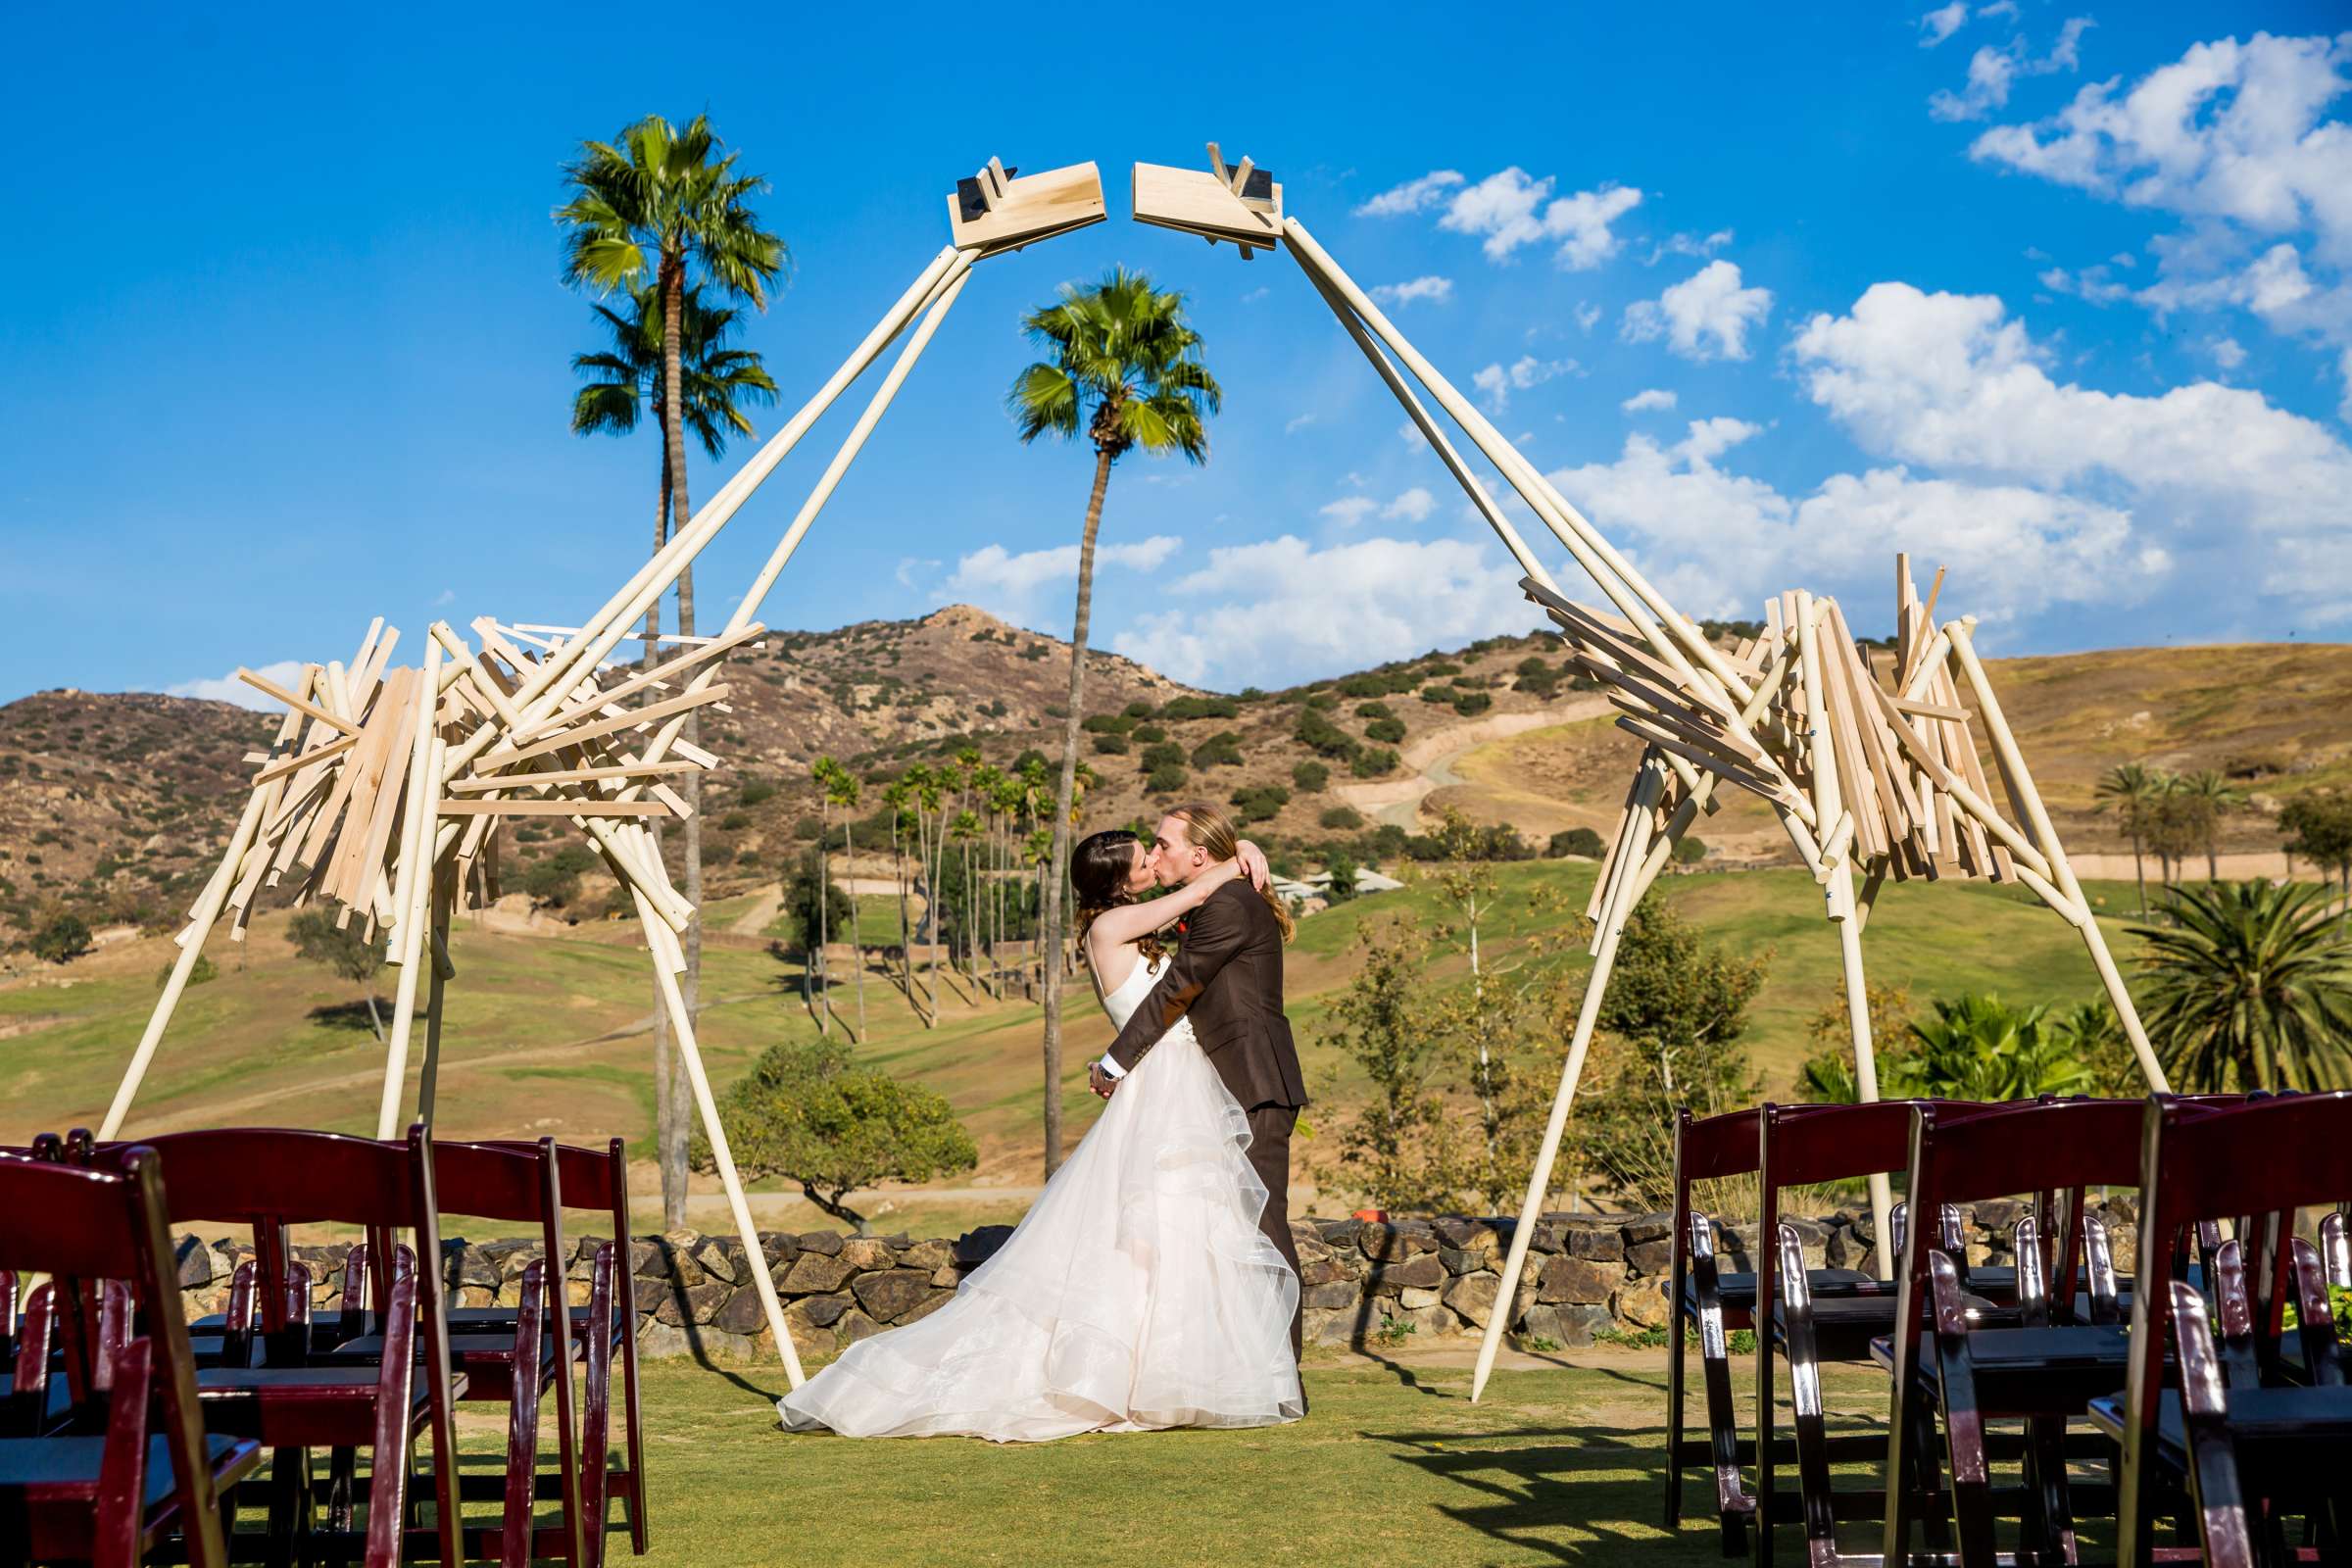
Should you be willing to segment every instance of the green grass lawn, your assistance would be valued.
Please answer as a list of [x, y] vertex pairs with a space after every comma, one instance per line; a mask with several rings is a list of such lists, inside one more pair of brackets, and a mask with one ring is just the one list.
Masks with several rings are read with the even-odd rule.
[[1703, 1517], [1670, 1538], [1659, 1525], [1665, 1368], [1662, 1352], [1577, 1352], [1578, 1365], [1497, 1373], [1478, 1406], [1467, 1402], [1468, 1366], [1309, 1362], [1310, 1417], [1287, 1428], [1089, 1436], [1042, 1446], [1003, 1446], [956, 1439], [861, 1442], [778, 1432], [770, 1397], [784, 1383], [773, 1366], [712, 1370], [674, 1362], [649, 1368], [646, 1387], [655, 1548], [649, 1564], [781, 1563], [879, 1553], [892, 1563], [1051, 1565], [1117, 1562], [1349, 1564], [1523, 1564], [1588, 1560], [1696, 1565], [1720, 1559], [1694, 1479], [1690, 1500]]

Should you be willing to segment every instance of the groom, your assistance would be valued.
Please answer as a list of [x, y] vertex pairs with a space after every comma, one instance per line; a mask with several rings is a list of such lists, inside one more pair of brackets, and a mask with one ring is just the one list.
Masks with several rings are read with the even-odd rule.
[[[1248, 1156], [1268, 1194], [1260, 1228], [1296, 1273], [1299, 1263], [1288, 1217], [1289, 1153], [1293, 1130], [1307, 1099], [1283, 1001], [1283, 931], [1265, 898], [1244, 877], [1218, 888], [1189, 918], [1178, 953], [1092, 1071], [1091, 1085], [1105, 1100], [1150, 1048], [1181, 1017], [1189, 1016], [1203, 1052], [1247, 1114], [1251, 1138]], [[1183, 885], [1234, 856], [1237, 836], [1232, 822], [1212, 805], [1180, 806], [1160, 821], [1148, 861], [1161, 887]], [[1300, 1345], [1300, 1318], [1295, 1314], [1291, 1329], [1295, 1355]]]

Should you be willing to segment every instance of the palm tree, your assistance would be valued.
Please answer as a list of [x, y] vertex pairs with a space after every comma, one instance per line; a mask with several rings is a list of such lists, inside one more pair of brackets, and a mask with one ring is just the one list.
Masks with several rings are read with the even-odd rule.
[[849, 902], [852, 912], [852, 940], [854, 976], [858, 1019], [857, 1039], [862, 1044], [867, 1028], [862, 987], [863, 972], [860, 918], [857, 894], [854, 833], [851, 814], [859, 803], [860, 791], [859, 780], [846, 768], [828, 757], [829, 774], [819, 780], [827, 804], [841, 810], [844, 824], [845, 857], [850, 872]]
[[2180, 793], [2199, 803], [2202, 812], [2209, 882], [2218, 882], [2218, 833], [2223, 817], [2245, 804], [2245, 796], [2219, 771], [2209, 769], [2182, 776], [2177, 783]]
[[1044, 991], [1045, 1171], [1050, 1178], [1061, 1157], [1060, 1068], [1060, 940], [1063, 885], [1066, 881], [1074, 769], [1077, 763], [1096, 541], [1111, 467], [1120, 457], [1139, 447], [1151, 454], [1178, 453], [1197, 465], [1207, 460], [1205, 416], [1219, 408], [1220, 390], [1201, 361], [1200, 335], [1184, 320], [1182, 294], [1156, 291], [1148, 276], [1120, 268], [1090, 288], [1065, 285], [1056, 304], [1033, 311], [1023, 319], [1023, 331], [1052, 358], [1033, 363], [1016, 376], [1007, 401], [1024, 444], [1048, 434], [1071, 441], [1085, 434], [1096, 446], [1095, 474], [1081, 536], [1063, 751], [1056, 795], [1041, 941], [1048, 955]]
[[2135, 761], [2112, 767], [2099, 781], [2095, 793], [2102, 801], [2096, 808], [2104, 811], [2111, 804], [2132, 841], [2139, 895], [2140, 918], [2148, 918], [2142, 839], [2143, 818], [2148, 806], [2162, 791], [2161, 776]]
[[[765, 187], [760, 177], [734, 173], [735, 154], [718, 157], [719, 139], [702, 115], [679, 130], [660, 116], [649, 116], [624, 128], [613, 143], [587, 141], [564, 172], [573, 195], [554, 215], [565, 233], [564, 281], [603, 294], [649, 284], [659, 300], [662, 367], [660, 413], [669, 516], [679, 527], [691, 516], [685, 444], [687, 290], [699, 282], [765, 309], [767, 287], [782, 273], [788, 259], [782, 240], [761, 228], [747, 200]], [[684, 935], [682, 1002], [690, 1019], [699, 1007], [702, 884], [700, 771], [685, 777], [684, 895], [693, 912]], [[682, 1087], [672, 1083], [672, 1122], [658, 1128], [666, 1218], [673, 1228], [683, 1224], [684, 1174], [687, 1152]], [[691, 566], [677, 580], [677, 626], [681, 637], [696, 631]], [[689, 745], [699, 741], [698, 711], [689, 710], [682, 733]], [[676, 1168], [675, 1216], [671, 1218], [672, 1167]]]
[[[907, 809], [913, 791], [906, 776], [903, 775], [884, 790], [883, 799], [891, 813], [894, 877], [902, 938], [902, 982], [904, 992], [911, 1006], [915, 1004], [911, 966], [911, 937], [904, 847], [905, 830], [907, 824]], [[927, 1028], [934, 1021], [925, 1018]]]
[[[592, 307], [611, 340], [609, 349], [573, 356], [573, 369], [587, 381], [574, 395], [570, 428], [578, 435], [633, 433], [644, 410], [665, 407], [664, 326], [659, 291], [650, 285], [629, 290], [631, 309], [626, 315], [601, 304]], [[699, 286], [684, 293], [681, 334], [682, 406], [686, 422], [710, 458], [720, 458], [731, 436], [754, 433], [745, 404], [772, 405], [776, 390], [757, 352], [726, 347], [738, 314], [731, 309], [704, 307]], [[673, 1228], [684, 1223], [688, 1094], [682, 1061], [672, 1056], [667, 1014], [657, 986], [654, 1010], [657, 1105], [657, 1152], [662, 1179], [665, 1222]], [[654, 545], [658, 555], [671, 528], [672, 479], [666, 446], [663, 442]], [[648, 609], [643, 664], [657, 663], [662, 611], [658, 603]], [[658, 819], [648, 824], [659, 853], [661, 829]]]
[[2352, 947], [2330, 917], [2327, 889], [2311, 884], [2277, 885], [2255, 880], [2174, 890], [2171, 927], [2136, 931], [2146, 944], [2139, 960], [2147, 998], [2146, 1026], [2173, 1082], [2184, 1092], [2334, 1087], [2344, 1083], [2352, 1056]]
[[2071, 1038], [2044, 1023], [2046, 1005], [2018, 1009], [1991, 996], [1973, 993], [1933, 1002], [1933, 1016], [1909, 1023], [1910, 1050], [1898, 1059], [1890, 1076], [1904, 1096], [1992, 1102], [2084, 1093], [2093, 1081], [2089, 1068], [2073, 1054]]

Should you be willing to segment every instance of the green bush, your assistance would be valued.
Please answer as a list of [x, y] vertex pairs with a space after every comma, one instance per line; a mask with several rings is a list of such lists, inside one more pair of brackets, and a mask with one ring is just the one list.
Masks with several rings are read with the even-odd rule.
[[1560, 858], [1572, 856], [1596, 859], [1604, 858], [1608, 848], [1599, 833], [1591, 827], [1580, 827], [1551, 834], [1545, 853], [1550, 858]]
[[1394, 716], [1393, 710], [1386, 702], [1375, 701], [1359, 704], [1354, 710], [1356, 716], [1369, 719], [1389, 718]]
[[37, 930], [31, 940], [31, 950], [36, 956], [50, 962], [63, 964], [91, 950], [91, 934], [85, 922], [78, 916], [69, 912], [54, 915]]
[[1340, 699], [1337, 693], [1329, 691], [1321, 691], [1310, 695], [1307, 699], [1306, 706], [1310, 709], [1322, 711], [1328, 711], [1337, 708]]
[[746, 779], [739, 789], [737, 803], [740, 807], [749, 808], [762, 803], [775, 795], [777, 787], [772, 781], [760, 779]]
[[1187, 754], [1180, 744], [1170, 741], [1164, 741], [1148, 746], [1139, 759], [1139, 765], [1146, 771], [1171, 766], [1181, 767], [1187, 760]]
[[1164, 726], [1154, 723], [1142, 723], [1130, 732], [1130, 738], [1137, 742], [1148, 744], [1157, 743], [1167, 739], [1167, 731]]
[[796, 819], [793, 828], [794, 839], [806, 842], [813, 842], [822, 836], [823, 826], [820, 818], [814, 815], [805, 815]]
[[1295, 764], [1292, 771], [1294, 785], [1301, 792], [1308, 794], [1319, 793], [1326, 788], [1329, 777], [1329, 769], [1323, 762], [1308, 760]]
[[1085, 717], [1081, 724], [1082, 730], [1097, 734], [1112, 734], [1123, 735], [1134, 728], [1136, 720], [1124, 714], [1095, 713]]
[[1293, 737], [1313, 752], [1328, 758], [1351, 758], [1358, 749], [1357, 742], [1335, 724], [1325, 713], [1312, 708], [1302, 710]]
[[1148, 702], [1138, 700], [1129, 703], [1122, 710], [1122, 715], [1128, 719], [1140, 721], [1152, 717], [1154, 711], [1153, 706]]
[[1152, 768], [1146, 780], [1146, 788], [1152, 793], [1162, 795], [1172, 794], [1182, 790], [1186, 784], [1189, 776], [1183, 766], [1173, 763], [1167, 763]]
[[1425, 678], [1438, 678], [1448, 677], [1461, 674], [1462, 665], [1445, 661], [1435, 661], [1422, 666], [1421, 673]]
[[1376, 718], [1366, 726], [1365, 734], [1367, 739], [1374, 742], [1391, 743], [1401, 742], [1406, 736], [1406, 727], [1400, 719], [1390, 717]]
[[1551, 666], [1542, 658], [1532, 656], [1521, 661], [1515, 667], [1515, 673], [1524, 678], [1542, 678], [1551, 676], [1553, 672]]
[[722, 831], [736, 832], [748, 828], [751, 824], [751, 818], [747, 812], [736, 810], [727, 813], [720, 818], [717, 825]]
[[1682, 864], [1694, 864], [1703, 859], [1709, 850], [1703, 841], [1695, 836], [1687, 836], [1678, 842], [1673, 853], [1675, 860]]
[[1201, 718], [1232, 718], [1238, 716], [1239, 710], [1237, 702], [1231, 698], [1208, 696], [1186, 696], [1172, 699], [1158, 710], [1158, 717], [1169, 720], [1182, 720]]
[[1234, 792], [1229, 801], [1236, 809], [1236, 822], [1243, 826], [1274, 818], [1290, 799], [1289, 791], [1279, 785], [1266, 784], [1245, 787]]
[[1493, 698], [1489, 693], [1482, 691], [1473, 692], [1465, 691], [1458, 695], [1453, 704], [1457, 711], [1466, 716], [1486, 711], [1493, 707]]
[[1432, 684], [1422, 688], [1419, 694], [1420, 700], [1428, 704], [1452, 706], [1457, 698], [1457, 692], [1449, 686], [1439, 684]]
[[1219, 765], [1236, 766], [1242, 765], [1244, 759], [1239, 747], [1240, 735], [1234, 731], [1221, 732], [1195, 749], [1191, 756], [1191, 764], [1198, 770]]
[[[219, 969], [210, 956], [200, 954], [191, 967], [186, 984], [191, 987], [211, 982], [218, 977]], [[169, 962], [159, 967], [156, 976], [156, 988], [159, 992], [167, 985], [175, 964]]]
[[1124, 756], [1130, 752], [1128, 736], [1111, 732], [1099, 732], [1092, 736], [1091, 746], [1092, 752], [1097, 755]]
[[1398, 763], [1398, 756], [1393, 749], [1376, 748], [1359, 751], [1350, 760], [1350, 771], [1355, 776], [1363, 778], [1381, 777], [1395, 771]]
[[1353, 807], [1339, 806], [1327, 808], [1320, 813], [1319, 824], [1324, 829], [1338, 831], [1351, 831], [1361, 828], [1364, 819]]

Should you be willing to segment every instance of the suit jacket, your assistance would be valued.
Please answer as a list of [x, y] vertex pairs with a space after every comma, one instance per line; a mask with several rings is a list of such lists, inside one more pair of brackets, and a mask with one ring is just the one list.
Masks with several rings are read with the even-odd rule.
[[1129, 1071], [1178, 1019], [1189, 1016], [1202, 1050], [1245, 1109], [1264, 1105], [1301, 1106], [1308, 1103], [1290, 1026], [1283, 1010], [1283, 947], [1280, 927], [1259, 894], [1241, 878], [1218, 888], [1192, 915], [1178, 954], [1121, 1030], [1106, 1054]]

